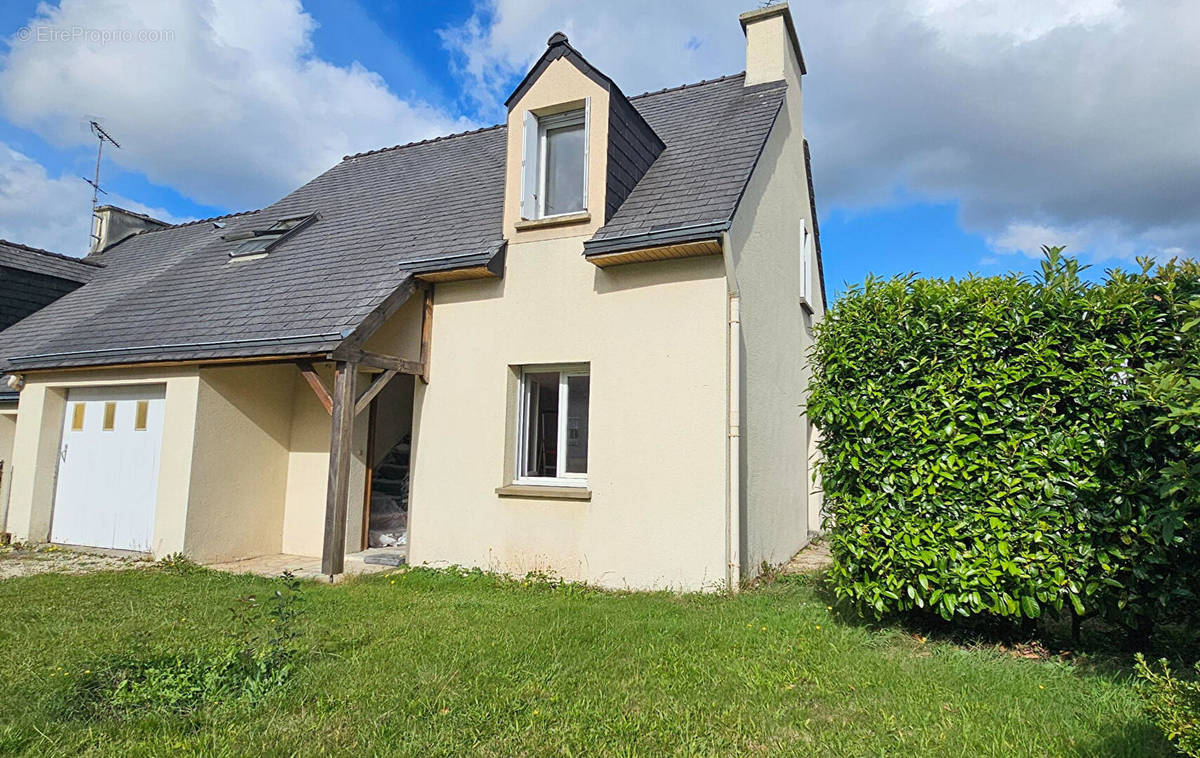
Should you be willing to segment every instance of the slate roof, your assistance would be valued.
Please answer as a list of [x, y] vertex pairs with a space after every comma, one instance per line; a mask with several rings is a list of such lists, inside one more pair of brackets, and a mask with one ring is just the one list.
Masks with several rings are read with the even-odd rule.
[[0, 239], [0, 267], [11, 268], [80, 283], [85, 283], [90, 281], [99, 268], [99, 264], [29, 246]]
[[[278, 355], [313, 355], [330, 352], [415, 271], [483, 264], [505, 250], [502, 229], [506, 127], [500, 126], [353, 155], [268, 208], [227, 218], [222, 230], [208, 220], [143, 232], [92, 257], [103, 265], [91, 282], [0, 335], [0, 370]], [[785, 96], [784, 82], [745, 88], [741, 74], [629, 98], [667, 146], [595, 239], [610, 245], [634, 236], [703, 224], [728, 224]], [[230, 263], [228, 252], [240, 243], [221, 238], [239, 231], [265, 228], [275, 221], [316, 212], [320, 220], [290, 236], [264, 258]]]
[[743, 74], [705, 83], [629, 98], [667, 145], [612, 218], [585, 245], [588, 252], [611, 252], [646, 245], [646, 237], [657, 236], [682, 241], [689, 231], [703, 228], [709, 238], [727, 228], [784, 100], [786, 86], [783, 81], [745, 87]]
[[[18, 243], [0, 240], [0, 328], [17, 322], [92, 279], [100, 265]], [[0, 382], [0, 408], [17, 404], [19, 394]]]

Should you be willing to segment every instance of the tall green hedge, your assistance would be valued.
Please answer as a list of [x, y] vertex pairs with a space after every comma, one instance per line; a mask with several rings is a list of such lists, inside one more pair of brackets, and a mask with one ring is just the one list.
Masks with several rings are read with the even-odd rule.
[[1197, 405], [1186, 411], [1186, 392], [1200, 390], [1198, 335], [1186, 329], [1200, 296], [1200, 268], [1189, 262], [1134, 274], [1111, 273], [1101, 285], [1082, 281], [1077, 262], [1048, 247], [1040, 276], [933, 280], [916, 278], [872, 279], [842, 295], [818, 329], [809, 412], [823, 433], [821, 470], [834, 563], [830, 576], [838, 595], [875, 614], [921, 608], [949, 617], [982, 615], [1037, 618], [1047, 609], [1102, 615], [1143, 632], [1157, 620], [1193, 610], [1200, 587], [1200, 547], [1192, 523], [1200, 516], [1197, 486]]

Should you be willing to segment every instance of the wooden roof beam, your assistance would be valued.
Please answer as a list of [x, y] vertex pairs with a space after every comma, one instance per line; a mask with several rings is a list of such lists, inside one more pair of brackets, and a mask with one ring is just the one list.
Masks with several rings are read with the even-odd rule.
[[296, 363], [300, 369], [301, 373], [319, 401], [329, 414], [332, 415], [333, 409], [332, 395], [310, 361], [301, 361]]

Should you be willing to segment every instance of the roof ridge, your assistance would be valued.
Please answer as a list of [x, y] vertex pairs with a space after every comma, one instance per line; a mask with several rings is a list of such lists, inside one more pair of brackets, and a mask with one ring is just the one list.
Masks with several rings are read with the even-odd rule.
[[719, 83], [745, 75], [745, 71], [726, 75], [713, 79], [702, 80], [698, 81], [652, 91], [648, 91], [632, 96], [627, 96], [627, 99], [631, 100], [697, 87]]
[[9, 241], [4, 239], [0, 239], [0, 245], [11, 247], [34, 253], [45, 255], [72, 262], [84, 264], [95, 267], [103, 267], [103, 264], [82, 258], [54, 252], [20, 243]]
[[429, 144], [472, 135], [505, 127], [507, 124], [496, 124], [471, 130], [443, 135], [422, 140], [385, 147], [378, 148], [353, 154], [343, 156], [343, 161], [414, 146]]
[[[162, 229], [174, 229], [201, 223], [217, 221], [219, 220], [247, 215], [259, 212], [262, 209], [253, 209], [243, 211], [233, 212], [226, 214], [168, 225]], [[143, 233], [150, 233], [161, 230], [143, 230]]]
[[[421, 145], [434, 143], [502, 128], [507, 125], [502, 123], [461, 132], [449, 134], [417, 141], [379, 148], [343, 156], [343, 161]], [[744, 71], [712, 79], [698, 81], [653, 91], [649, 91], [633, 96], [626, 96], [626, 99], [631, 100], [691, 88], [719, 83], [745, 75]]]

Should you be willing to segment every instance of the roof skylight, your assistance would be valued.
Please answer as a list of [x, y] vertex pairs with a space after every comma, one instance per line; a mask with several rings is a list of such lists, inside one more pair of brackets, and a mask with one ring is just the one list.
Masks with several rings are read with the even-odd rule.
[[239, 232], [223, 237], [228, 240], [244, 240], [229, 253], [229, 258], [234, 259], [265, 254], [287, 237], [318, 219], [318, 214], [314, 213], [308, 215], [289, 218], [276, 221], [264, 229], [254, 229]]

